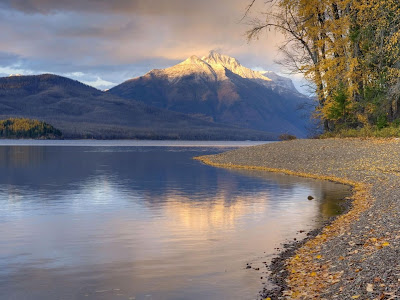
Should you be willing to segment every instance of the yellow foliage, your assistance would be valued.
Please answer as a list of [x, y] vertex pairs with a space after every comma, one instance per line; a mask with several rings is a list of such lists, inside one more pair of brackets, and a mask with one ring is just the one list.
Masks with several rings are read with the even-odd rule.
[[[278, 5], [280, 14], [271, 14], [276, 26], [287, 38], [285, 55], [295, 62], [293, 69], [302, 73], [315, 85], [319, 103], [318, 111], [323, 119], [333, 121], [337, 123], [352, 123], [364, 125], [375, 122], [376, 115], [387, 110], [391, 87], [395, 85], [400, 75], [399, 63], [400, 59], [400, 2], [392, 0], [353, 1], [349, 0], [279, 0]], [[344, 86], [346, 100], [337, 96], [338, 88]], [[289, 44], [294, 49], [304, 49], [290, 51]]]
[[0, 137], [7, 138], [28, 138], [51, 137], [61, 137], [61, 132], [50, 125], [46, 123], [36, 120], [21, 118], [11, 118], [6, 120], [0, 120]]

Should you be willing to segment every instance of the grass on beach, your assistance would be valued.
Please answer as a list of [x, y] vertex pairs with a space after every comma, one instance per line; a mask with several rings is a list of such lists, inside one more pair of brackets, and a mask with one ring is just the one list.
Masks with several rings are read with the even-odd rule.
[[389, 138], [400, 137], [400, 127], [392, 124], [391, 126], [382, 128], [378, 128], [377, 126], [373, 126], [356, 129], [346, 128], [348, 129], [339, 129], [335, 131], [331, 132], [326, 132], [319, 136], [319, 138], [364, 138]]

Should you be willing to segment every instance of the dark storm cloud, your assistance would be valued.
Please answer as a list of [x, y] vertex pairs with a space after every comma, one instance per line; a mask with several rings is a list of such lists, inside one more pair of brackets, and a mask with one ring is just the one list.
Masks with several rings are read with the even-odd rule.
[[247, 44], [244, 34], [248, 27], [239, 22], [249, 1], [244, 0], [88, 0], [2, 0], [0, 4], [0, 74], [12, 70], [21, 71], [25, 74], [44, 72], [53, 72], [59, 74], [79, 74], [80, 80], [98, 78], [115, 84], [131, 77], [140, 75], [154, 68], [164, 68], [182, 60], [191, 55], [205, 55], [210, 49], [217, 49], [227, 54], [238, 57], [242, 63], [250, 67], [258, 66], [266, 68], [271, 65], [274, 58], [274, 34], [270, 35], [272, 39]]

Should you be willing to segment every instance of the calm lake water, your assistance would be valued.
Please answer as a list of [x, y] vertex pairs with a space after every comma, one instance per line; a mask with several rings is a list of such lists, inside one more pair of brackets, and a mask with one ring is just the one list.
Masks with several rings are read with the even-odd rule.
[[[222, 152], [235, 147], [252, 143], [211, 142], [207, 143], [189, 142], [74, 141], [0, 141], [0, 299], [147, 299], [255, 299], [265, 282], [266, 268], [263, 263], [271, 259], [282, 242], [304, 237], [297, 231], [313, 229], [328, 217], [341, 212], [337, 200], [349, 195], [349, 188], [338, 184], [263, 172], [228, 170], [210, 167], [192, 159], [193, 156]], [[247, 262], [261, 270], [246, 269]], [[315, 200], [307, 201], [308, 194], [314, 196]]]

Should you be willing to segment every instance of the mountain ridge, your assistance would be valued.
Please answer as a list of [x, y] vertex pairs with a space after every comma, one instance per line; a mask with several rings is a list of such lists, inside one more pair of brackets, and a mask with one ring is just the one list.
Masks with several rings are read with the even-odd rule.
[[33, 118], [45, 121], [61, 129], [67, 137], [130, 138], [237, 139], [275, 139], [279, 134], [288, 133], [302, 137], [306, 135], [306, 122], [297, 111], [301, 103], [310, 100], [298, 92], [290, 79], [282, 77], [272, 72], [261, 72], [244, 67], [237, 59], [211, 50], [208, 56], [199, 57], [194, 55], [174, 66], [164, 69], [154, 69], [142, 76], [130, 79], [107, 91], [102, 91], [79, 81], [52, 74], [0, 77], [0, 118], [14, 117]]
[[273, 134], [214, 123], [180, 113], [168, 111], [131, 100], [126, 100], [114, 95], [103, 92], [78, 81], [52, 74], [4, 77], [0, 78], [0, 118], [5, 119], [12, 117], [17, 118], [30, 118], [44, 121], [56, 127], [62, 131], [65, 138], [124, 138], [161, 139], [220, 139], [224, 137], [228, 139], [274, 139]]
[[[164, 69], [154, 69], [142, 76], [130, 79], [108, 91], [110, 93], [126, 99], [133, 99], [154, 106], [169, 110], [195, 115], [202, 115], [218, 123], [231, 124], [243, 127], [273, 132], [277, 134], [290, 133], [303, 137], [307, 135], [307, 127], [310, 121], [305, 121], [297, 110], [304, 102], [310, 102], [309, 98], [303, 95], [296, 90], [291, 80], [280, 76], [272, 72], [263, 73], [242, 66], [237, 59], [211, 51], [208, 56], [199, 57], [194, 55], [174, 66]], [[275, 80], [264, 75], [270, 74]]]

